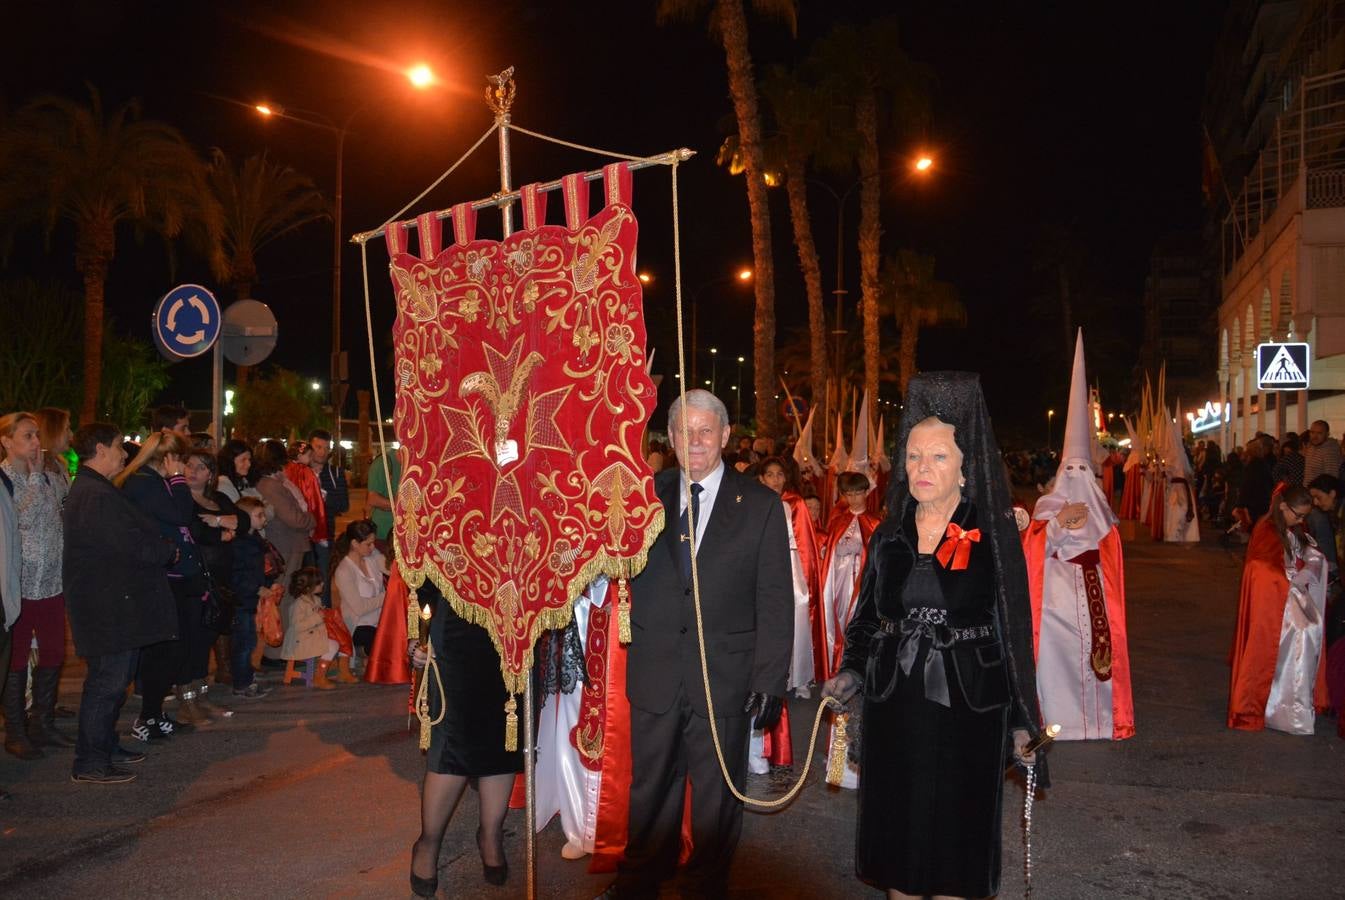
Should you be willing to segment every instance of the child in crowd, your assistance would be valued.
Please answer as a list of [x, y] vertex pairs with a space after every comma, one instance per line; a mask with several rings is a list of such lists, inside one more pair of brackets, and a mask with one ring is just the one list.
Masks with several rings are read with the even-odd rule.
[[[288, 661], [284, 681], [286, 685], [299, 676], [293, 663], [301, 660], [306, 662], [303, 678], [310, 686], [325, 690], [333, 689], [335, 685], [326, 675], [343, 648], [341, 643], [331, 636], [321, 599], [325, 582], [320, 572], [314, 567], [303, 567], [292, 576], [289, 596], [282, 607], [284, 626], [284, 637], [280, 657]], [[347, 651], [341, 658], [342, 681], [356, 681], [349, 673], [349, 656]]]
[[236, 539], [233, 547], [232, 586], [236, 599], [231, 648], [231, 667], [234, 695], [246, 699], [257, 699], [269, 693], [269, 689], [255, 681], [255, 670], [259, 661], [253, 657], [259, 646], [256, 622], [256, 615], [261, 596], [272, 589], [284, 571], [284, 557], [265, 539], [262, 532], [268, 521], [265, 503], [256, 497], [244, 496], [236, 504], [240, 515], [249, 515], [251, 527], [243, 536]]

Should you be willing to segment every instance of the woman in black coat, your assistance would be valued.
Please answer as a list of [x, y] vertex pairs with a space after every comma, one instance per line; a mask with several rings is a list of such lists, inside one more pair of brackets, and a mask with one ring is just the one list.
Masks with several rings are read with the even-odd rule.
[[920, 374], [910, 383], [901, 430], [904, 472], [894, 480], [888, 516], [871, 540], [855, 616], [848, 628], [842, 671], [824, 685], [823, 695], [843, 700], [864, 691], [856, 861], [858, 876], [894, 896], [985, 897], [999, 888], [1004, 767], [1010, 761], [1037, 762], [1025, 749], [1039, 725], [1027, 576], [1000, 456], [975, 374], [945, 372]]
[[201, 609], [206, 583], [202, 560], [189, 531], [194, 514], [193, 500], [182, 471], [191, 446], [186, 438], [173, 432], [160, 432], [149, 436], [132, 462], [113, 480], [133, 503], [154, 521], [161, 535], [175, 545], [179, 557], [167, 574], [178, 616], [176, 638], [146, 647], [141, 655], [139, 674], [143, 707], [131, 733], [141, 741], [161, 740], [211, 721], [197, 708], [194, 692], [179, 690], [179, 722], [166, 715], [161, 706], [173, 683], [185, 683], [190, 645], [202, 641]]
[[201, 553], [205, 568], [210, 576], [208, 589], [220, 592], [221, 611], [228, 621], [221, 622], [218, 631], [207, 627], [199, 645], [193, 645], [188, 661], [189, 690], [197, 691], [199, 702], [207, 699], [210, 647], [216, 651], [216, 683], [227, 683], [230, 679], [229, 634], [231, 630], [232, 607], [225, 599], [223, 591], [230, 591], [233, 569], [233, 553], [239, 537], [245, 536], [250, 527], [249, 515], [241, 514], [229, 496], [217, 489], [216, 456], [205, 450], [191, 450], [184, 467], [184, 476], [192, 495], [194, 516], [190, 526], [191, 535]]

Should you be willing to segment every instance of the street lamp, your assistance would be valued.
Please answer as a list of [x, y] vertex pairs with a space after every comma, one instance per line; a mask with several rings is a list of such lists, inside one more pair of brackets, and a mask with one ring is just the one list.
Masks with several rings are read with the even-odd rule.
[[711, 382], [710, 380], [711, 389], [711, 393], [715, 393], [717, 381], [717, 348], [710, 346], [709, 352], [711, 356], [712, 363]]
[[933, 158], [928, 155], [919, 155], [913, 163], [913, 168], [918, 172], [923, 174], [928, 172], [932, 169], [934, 162]]
[[696, 383], [697, 379], [698, 355], [698, 302], [701, 294], [709, 288], [728, 282], [737, 281], [743, 284], [750, 283], [753, 277], [753, 272], [752, 268], [743, 267], [733, 273], [712, 279], [696, 287], [690, 294], [691, 315], [692, 319], [691, 330], [692, 384]]
[[1053, 445], [1052, 438], [1052, 426], [1054, 413], [1054, 409], [1047, 409], [1047, 415], [1048, 429], [1047, 448], [1049, 452]]
[[742, 393], [741, 388], [743, 365], [745, 361], [745, 357], [740, 354], [737, 358], [738, 369], [737, 370], [737, 382], [735, 386], [735, 422], [741, 425], [741, 397]]
[[[255, 103], [253, 109], [264, 118], [280, 118], [332, 133], [336, 138], [335, 163], [336, 170], [333, 209], [333, 245], [331, 390], [336, 435], [340, 437], [342, 408], [344, 404], [345, 378], [347, 374], [343, 365], [341, 317], [341, 259], [343, 247], [343, 178], [344, 146], [353, 120], [368, 107], [368, 103], [358, 106], [348, 114], [340, 125], [331, 118], [319, 112], [296, 108], [287, 109], [272, 102]], [[433, 72], [427, 64], [421, 63], [408, 70], [406, 76], [411, 85], [417, 89], [424, 89], [435, 83]]]

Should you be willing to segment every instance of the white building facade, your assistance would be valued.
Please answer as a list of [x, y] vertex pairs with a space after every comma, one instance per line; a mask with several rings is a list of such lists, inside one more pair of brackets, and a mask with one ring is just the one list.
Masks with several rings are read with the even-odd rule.
[[[1279, 435], [1289, 431], [1303, 432], [1317, 418], [1330, 422], [1333, 434], [1345, 431], [1345, 69], [1285, 85], [1273, 132], [1232, 203], [1232, 209], [1224, 221], [1221, 299], [1218, 315], [1218, 381], [1221, 406], [1217, 431], [1223, 448], [1243, 446], [1256, 431]], [[1257, 385], [1256, 348], [1261, 342], [1302, 341], [1309, 343], [1310, 383], [1305, 391], [1261, 391]]]

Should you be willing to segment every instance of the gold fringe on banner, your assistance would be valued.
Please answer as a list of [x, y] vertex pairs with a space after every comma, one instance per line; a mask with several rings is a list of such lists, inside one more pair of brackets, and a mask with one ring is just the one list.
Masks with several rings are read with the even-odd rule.
[[848, 745], [847, 726], [849, 713], [840, 713], [834, 717], [834, 732], [827, 761], [826, 783], [840, 787], [846, 767]]
[[617, 608], [618, 620], [618, 630], [619, 642], [623, 645], [629, 645], [632, 641], [630, 592], [628, 580], [621, 577], [618, 581], [618, 604]]
[[506, 716], [505, 731], [505, 748], [507, 752], [518, 751], [518, 728], [517, 703], [515, 695], [510, 695], [505, 707]]

